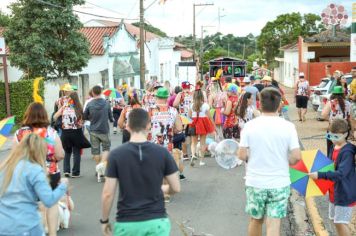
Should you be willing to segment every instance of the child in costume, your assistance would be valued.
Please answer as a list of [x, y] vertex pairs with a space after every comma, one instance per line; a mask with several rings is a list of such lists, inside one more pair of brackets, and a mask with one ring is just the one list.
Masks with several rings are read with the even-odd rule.
[[329, 218], [334, 222], [338, 236], [352, 236], [348, 225], [352, 218], [353, 207], [356, 206], [356, 183], [355, 162], [356, 146], [346, 141], [349, 131], [349, 125], [345, 119], [334, 119], [331, 123], [330, 128], [330, 132], [326, 135], [327, 139], [331, 140], [333, 144], [330, 151], [329, 158], [334, 161], [335, 171], [321, 172], [313, 172], [308, 175], [313, 179], [322, 179], [331, 180], [334, 182], [334, 186], [329, 191]]

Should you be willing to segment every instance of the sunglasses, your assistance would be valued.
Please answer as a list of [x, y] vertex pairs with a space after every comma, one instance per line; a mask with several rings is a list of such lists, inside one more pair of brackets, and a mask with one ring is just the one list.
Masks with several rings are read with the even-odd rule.
[[328, 132], [325, 137], [327, 139], [331, 141], [339, 141], [344, 138], [346, 138], [347, 134], [337, 134], [329, 132]]

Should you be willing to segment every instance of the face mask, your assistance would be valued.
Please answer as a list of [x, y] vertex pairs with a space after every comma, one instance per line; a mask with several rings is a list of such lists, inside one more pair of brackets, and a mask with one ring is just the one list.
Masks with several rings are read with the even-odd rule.
[[325, 139], [329, 139], [328, 140], [337, 142], [347, 137], [347, 133], [343, 134], [336, 134], [329, 132], [328, 132], [325, 137], [327, 138]]

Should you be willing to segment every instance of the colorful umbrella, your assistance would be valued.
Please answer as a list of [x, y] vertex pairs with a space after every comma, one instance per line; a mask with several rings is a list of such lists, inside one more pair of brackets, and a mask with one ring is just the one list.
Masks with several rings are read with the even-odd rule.
[[180, 117], [183, 124], [187, 125], [192, 123], [193, 122], [192, 119], [185, 115], [181, 114]]
[[322, 179], [316, 180], [311, 179], [308, 175], [308, 173], [315, 172], [323, 172], [334, 171], [334, 165], [333, 161], [328, 158], [319, 150], [310, 150], [302, 152], [302, 159], [294, 165], [289, 167], [290, 172], [291, 186], [295, 189], [302, 195], [306, 197], [317, 196], [325, 195], [328, 190], [332, 185], [332, 181]]
[[108, 97], [115, 98], [122, 98], [122, 96], [116, 89], [112, 88], [108, 89], [107, 89], [103, 91], [103, 94]]
[[5, 142], [6, 142], [7, 138], [10, 134], [11, 130], [15, 123], [15, 117], [13, 116], [4, 119], [0, 121], [0, 149]]

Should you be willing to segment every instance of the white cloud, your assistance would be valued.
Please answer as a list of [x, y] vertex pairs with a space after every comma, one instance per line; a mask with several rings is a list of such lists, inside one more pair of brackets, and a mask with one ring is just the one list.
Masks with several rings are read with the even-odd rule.
[[[196, 34], [200, 37], [201, 25], [214, 25], [216, 28], [209, 28], [209, 34], [214, 34], [218, 29], [218, 8], [220, 8], [221, 15], [226, 15], [221, 18], [220, 31], [225, 34], [230, 33], [240, 36], [244, 36], [250, 33], [258, 35], [263, 27], [267, 22], [275, 19], [277, 15], [294, 12], [320, 14], [330, 1], [323, 0], [300, 0], [296, 1], [284, 0], [217, 0], [213, 1], [187, 0], [167, 0], [163, 6], [155, 3], [146, 11], [145, 16], [148, 22], [159, 28], [172, 36], [179, 35], [187, 35], [192, 34], [193, 28], [192, 24], [193, 18], [193, 3], [210, 2], [214, 2], [214, 6], [196, 7]], [[76, 7], [76, 9], [96, 14], [107, 16], [137, 18], [139, 17], [139, 0], [89, 0], [85, 6]], [[348, 11], [349, 16], [351, 16], [351, 6], [353, 1], [349, 0], [335, 0], [334, 3], [344, 5]], [[0, 0], [0, 9], [7, 11], [6, 7], [9, 3], [16, 0]], [[94, 18], [80, 14], [80, 18], [84, 21]], [[145, 8], [155, 0], [145, 0]], [[91, 5], [90, 3], [101, 6], [110, 10], [105, 10]]]

